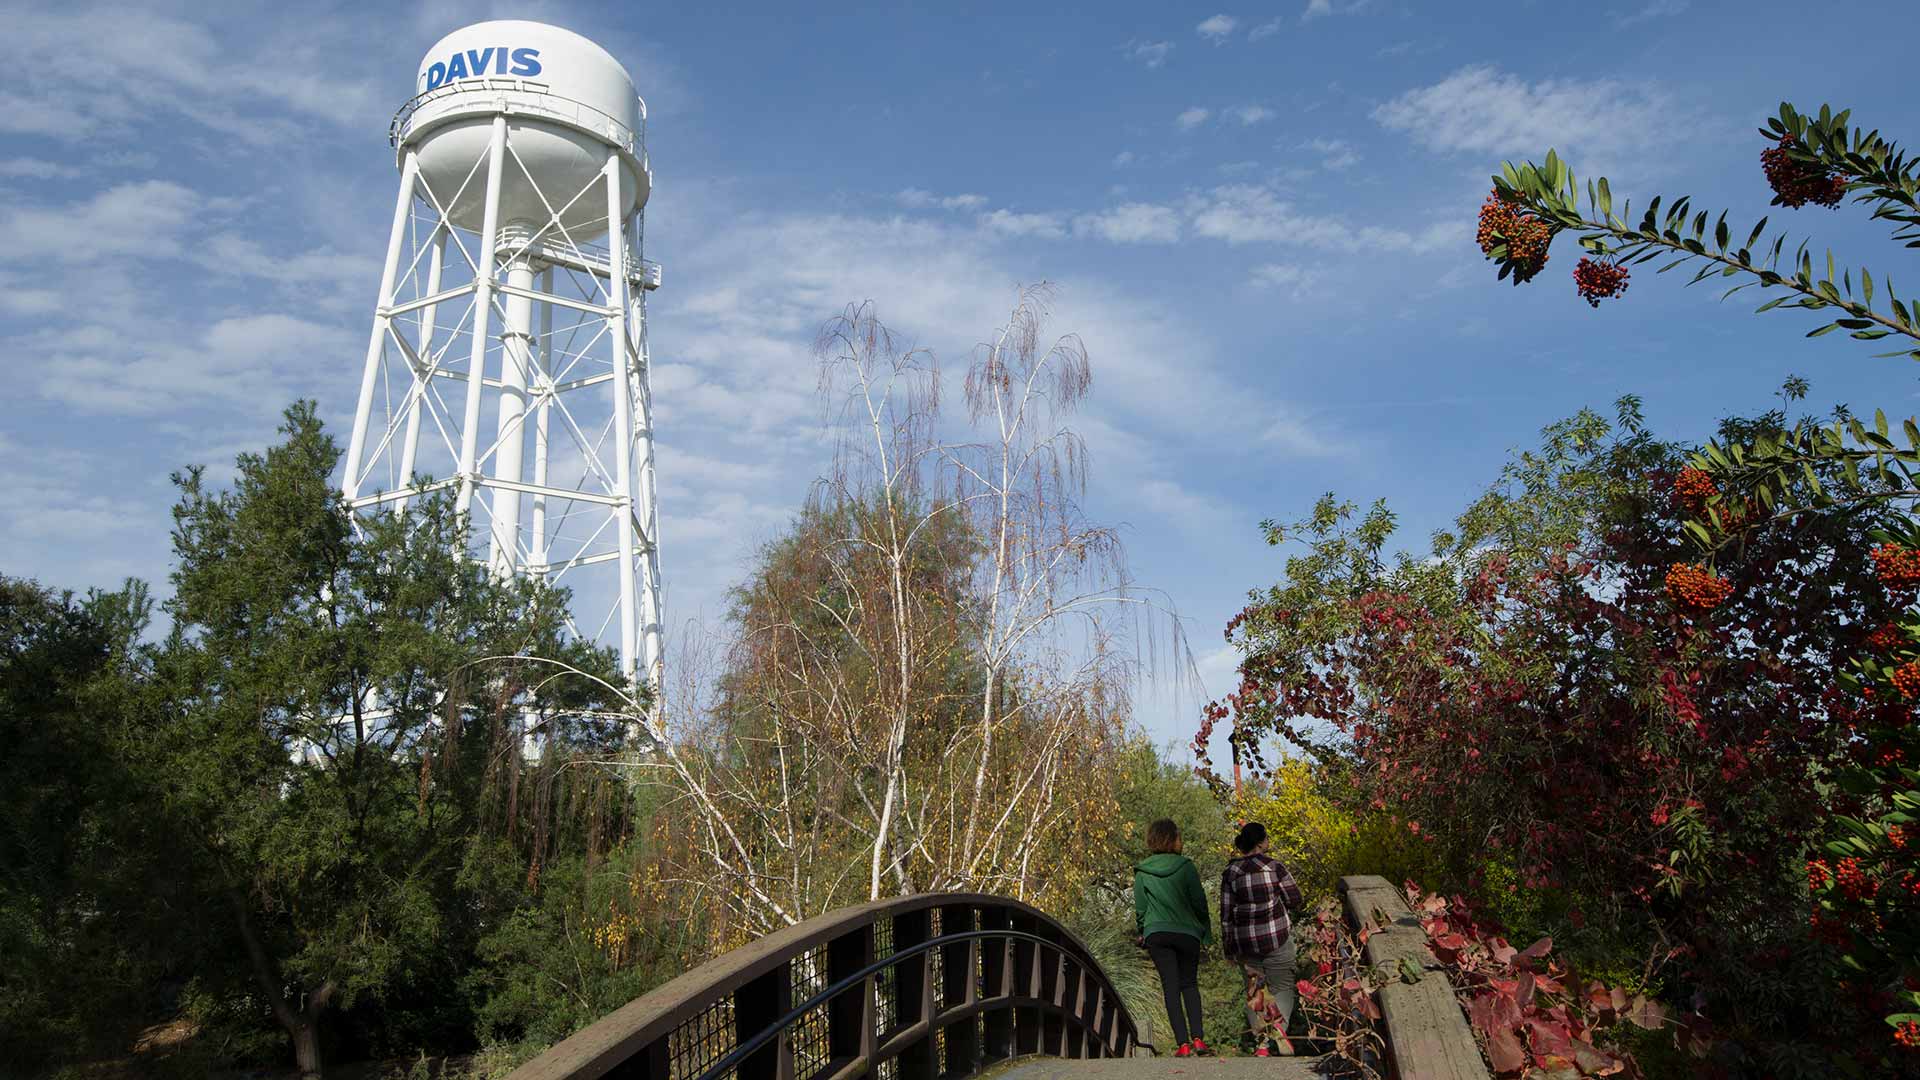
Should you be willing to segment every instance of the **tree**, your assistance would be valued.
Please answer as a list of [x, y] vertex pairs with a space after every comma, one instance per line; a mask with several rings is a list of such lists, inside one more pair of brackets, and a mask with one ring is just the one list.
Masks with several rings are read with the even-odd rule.
[[976, 353], [966, 384], [973, 420], [990, 428], [980, 445], [946, 441], [939, 430], [939, 379], [930, 354], [898, 343], [868, 305], [853, 306], [826, 324], [818, 340], [823, 396], [836, 411], [834, 465], [813, 491], [790, 532], [766, 548], [735, 599], [722, 670], [704, 715], [682, 706], [656, 735], [655, 763], [683, 789], [695, 837], [685, 875], [731, 906], [742, 932], [763, 932], [857, 898], [923, 890], [982, 889], [1034, 899], [1071, 894], [1086, 868], [1050, 857], [1080, 828], [1090, 843], [1115, 819], [1104, 774], [1121, 740], [1135, 628], [1164, 609], [1152, 595], [1133, 592], [1115, 535], [1082, 517], [1083, 451], [1062, 420], [1091, 384], [1085, 351], [1069, 336], [1049, 345], [1042, 335], [1048, 292], [1023, 290], [1006, 326]]
[[[1831, 687], [1822, 717], [1847, 729], [1846, 762], [1816, 779], [1826, 782], [1827, 856], [1806, 863], [1815, 932], [1835, 949], [1837, 978], [1861, 1009], [1883, 1015], [1906, 1068], [1920, 1071], [1920, 856], [1907, 835], [1920, 808], [1920, 740], [1908, 702], [1920, 692], [1920, 613], [1913, 608], [1920, 572], [1920, 524], [1914, 468], [1920, 464], [1920, 428], [1909, 418], [1899, 439], [1878, 409], [1871, 428], [1850, 415], [1778, 429], [1730, 432], [1694, 457], [1692, 487], [1697, 504], [1683, 528], [1703, 561], [1674, 570], [1702, 597], [1718, 592], [1713, 568], [1743, 559], [1755, 535], [1845, 521], [1872, 541], [1877, 583], [1857, 582], [1848, 601], [1877, 608], [1870, 620], [1855, 624], [1852, 656]], [[1807, 333], [1812, 338], [1843, 328], [1858, 340], [1898, 339], [1901, 348], [1883, 355], [1920, 359], [1920, 331], [1912, 306], [1898, 297], [1883, 267], [1879, 292], [1869, 268], [1837, 274], [1831, 250], [1820, 274], [1804, 241], [1783, 266], [1784, 236], [1763, 249], [1764, 217], [1736, 249], [1723, 212], [1708, 233], [1708, 213], [1677, 199], [1662, 217], [1655, 197], [1635, 228], [1630, 210], [1615, 218], [1607, 180], [1588, 185], [1588, 214], [1580, 214], [1577, 184], [1565, 164], [1550, 150], [1543, 166], [1505, 164], [1481, 216], [1481, 248], [1519, 283], [1539, 272], [1556, 232], [1578, 231], [1580, 246], [1603, 260], [1583, 259], [1575, 273], [1583, 295], [1595, 303], [1624, 289], [1628, 264], [1676, 255], [1661, 271], [1698, 261], [1694, 283], [1716, 275], [1741, 279], [1726, 295], [1754, 285], [1785, 291], [1760, 309], [1838, 310], [1841, 315]], [[1895, 225], [1893, 239], [1911, 248], [1920, 243], [1920, 163], [1877, 132], [1848, 127], [1850, 112], [1823, 106], [1813, 118], [1784, 103], [1760, 132], [1770, 145], [1759, 155], [1777, 206], [1835, 208], [1848, 199]]]
[[[1651, 438], [1628, 400], [1616, 424], [1590, 413], [1547, 429], [1542, 450], [1522, 455], [1424, 558], [1387, 558], [1392, 518], [1381, 506], [1355, 523], [1352, 507], [1328, 498], [1297, 528], [1269, 527], [1271, 541], [1304, 540], [1282, 583], [1256, 595], [1232, 628], [1244, 655], [1237, 692], [1211, 709], [1252, 761], [1261, 739], [1279, 733], [1354, 776], [1356, 809], [1388, 813], [1428, 847], [1455, 887], [1519, 889], [1552, 898], [1544, 911], [1561, 940], [1588, 945], [1592, 962], [1635, 966], [1640, 983], [1660, 982], [1694, 1037], [1717, 1033], [1727, 1060], [1768, 1047], [1830, 1061], [1830, 1050], [1782, 1019], [1820, 1001], [1772, 1001], [1753, 992], [1806, 974], [1779, 959], [1805, 945], [1803, 853], [1825, 827], [1818, 781], [1849, 758], [1850, 730], [1826, 705], [1863, 625], [1876, 625], [1884, 605], [1867, 586], [1875, 572], [1861, 522], [1828, 518], [1752, 533], [1738, 559], [1722, 560], [1707, 588], [1670, 575], [1687, 551], [1680, 525], [1693, 511], [1684, 449]], [[1786, 421], [1776, 414], [1745, 426], [1779, 431]]]
[[528, 659], [483, 660], [543, 656], [589, 671], [611, 672], [606, 653], [562, 638], [563, 597], [525, 580], [500, 580], [465, 555], [462, 524], [446, 499], [422, 498], [405, 513], [355, 521], [328, 480], [340, 454], [308, 404], [287, 410], [282, 443], [261, 455], [241, 455], [232, 491], [211, 492], [197, 468], [175, 477], [182, 495], [174, 513], [173, 631], [157, 659], [155, 676], [166, 697], [147, 746], [171, 821], [183, 839], [182, 868], [225, 912], [232, 949], [290, 1039], [303, 1076], [320, 1075], [320, 1021], [329, 1010], [401, 996], [409, 982], [446, 969], [436, 958], [459, 915], [457, 879], [470, 841], [481, 830], [489, 787], [514, 797], [524, 738], [532, 734], [553, 748], [613, 746], [618, 725], [593, 717], [601, 701], [591, 683], [555, 685]]
[[0, 955], [0, 1072], [29, 1071], [55, 1054], [102, 1049], [127, 1035], [128, 1023], [153, 1006], [152, 986], [166, 974], [166, 960], [182, 951], [183, 928], [164, 914], [168, 907], [184, 907], [163, 870], [167, 831], [154, 815], [154, 791], [121, 750], [139, 711], [143, 658], [139, 643], [151, 607], [145, 588], [132, 581], [116, 592], [56, 593], [26, 581], [0, 578], [0, 780]]

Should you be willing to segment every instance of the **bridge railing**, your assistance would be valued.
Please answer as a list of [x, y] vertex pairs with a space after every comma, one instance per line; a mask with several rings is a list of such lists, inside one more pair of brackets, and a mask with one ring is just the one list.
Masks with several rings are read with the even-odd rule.
[[1028, 904], [988, 894], [912, 895], [851, 907], [787, 927], [691, 970], [575, 1034], [515, 1071], [508, 1080], [585, 1080], [608, 1077], [678, 1080], [956, 1080], [994, 1062], [1029, 1054], [1088, 1058], [1126, 1056], [1141, 1044], [1134, 1020], [1089, 951], [1060, 924]]

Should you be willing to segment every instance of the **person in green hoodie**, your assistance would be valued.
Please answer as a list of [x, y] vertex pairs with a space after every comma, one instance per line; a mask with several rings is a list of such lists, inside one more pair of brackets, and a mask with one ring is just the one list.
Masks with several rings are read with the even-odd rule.
[[1207, 1053], [1202, 1024], [1202, 1008], [1197, 979], [1201, 946], [1211, 941], [1210, 908], [1193, 862], [1181, 854], [1182, 844], [1179, 828], [1171, 819], [1159, 819], [1148, 825], [1146, 840], [1150, 855], [1135, 868], [1134, 895], [1138, 941], [1146, 947], [1158, 971], [1173, 1036], [1178, 1045], [1173, 1056], [1184, 1057]]

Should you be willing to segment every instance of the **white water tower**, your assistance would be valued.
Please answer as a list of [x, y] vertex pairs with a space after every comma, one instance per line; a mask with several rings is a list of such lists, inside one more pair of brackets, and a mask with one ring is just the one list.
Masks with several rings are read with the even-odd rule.
[[571, 626], [584, 639], [615, 642], [627, 676], [660, 685], [662, 641], [657, 511], [645, 296], [660, 283], [659, 267], [641, 258], [650, 176], [645, 147], [645, 108], [626, 69], [601, 47], [567, 30], [529, 21], [489, 21], [462, 28], [434, 44], [420, 63], [415, 92], [390, 127], [400, 182], [345, 468], [344, 495], [358, 512], [405, 505], [419, 476], [430, 490], [451, 489], [472, 523], [471, 554], [503, 574], [529, 574], [573, 589]]

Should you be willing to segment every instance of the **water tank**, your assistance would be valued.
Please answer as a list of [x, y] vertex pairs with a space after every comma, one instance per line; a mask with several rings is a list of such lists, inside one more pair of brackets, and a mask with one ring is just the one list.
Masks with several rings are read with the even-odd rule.
[[[478, 231], [483, 224], [488, 150], [495, 116], [506, 115], [510, 152], [504, 164], [499, 224], [539, 230], [556, 211], [576, 242], [606, 231], [606, 199], [602, 187], [580, 194], [601, 175], [610, 150], [620, 153], [624, 171], [622, 216], [645, 203], [651, 187], [644, 146], [644, 107], [625, 68], [602, 47], [564, 28], [528, 21], [500, 20], [473, 24], [447, 35], [428, 50], [419, 67], [415, 96], [396, 119], [392, 137], [399, 155], [416, 150], [421, 178], [456, 227]], [[549, 228], [542, 239], [559, 243], [560, 237]]]

